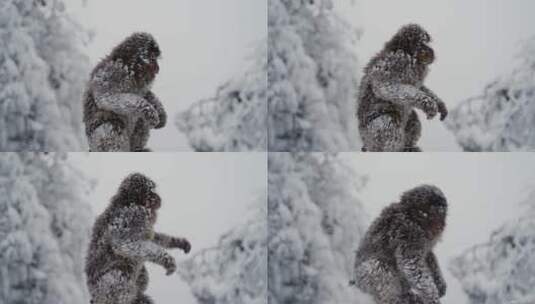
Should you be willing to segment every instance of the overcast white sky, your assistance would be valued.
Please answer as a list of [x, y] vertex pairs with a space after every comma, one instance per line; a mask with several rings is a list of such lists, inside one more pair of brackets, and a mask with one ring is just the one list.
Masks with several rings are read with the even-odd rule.
[[163, 129], [152, 131], [148, 146], [155, 151], [191, 150], [184, 135], [180, 133], [173, 123], [177, 113], [186, 109], [198, 100], [214, 96], [217, 88], [233, 77], [238, 76], [249, 66], [247, 60], [259, 42], [267, 38], [267, 0], [212, 0], [208, 1], [190, 0], [160, 0], [156, 1], [138, 0], [89, 0], [84, 8], [76, 0], [70, 4], [77, 20], [94, 31], [95, 35], [93, 41], [89, 46], [88, 51], [92, 64], [96, 64], [100, 59], [109, 53], [112, 48], [127, 36], [136, 31], [146, 31], [154, 35], [162, 50], [162, 59], [160, 63], [160, 72], [155, 81], [153, 90], [163, 103], [169, 116], [168, 125]]
[[523, 209], [519, 204], [524, 200], [535, 183], [535, 170], [526, 164], [535, 164], [535, 153], [446, 153], [407, 154], [377, 153], [344, 153], [343, 156], [352, 160], [357, 172], [369, 176], [369, 183], [363, 192], [361, 198], [371, 219], [376, 218], [384, 207], [393, 202], [398, 201], [399, 195], [406, 190], [424, 183], [434, 184], [441, 188], [447, 197], [449, 204], [449, 209], [446, 228], [442, 241], [436, 247], [436, 253], [448, 284], [447, 294], [441, 303], [448, 304], [462, 304], [469, 303], [459, 283], [451, 274], [447, 268], [449, 260], [474, 245], [488, 241], [491, 233], [506, 222], [519, 216]]
[[[244, 218], [252, 211], [259, 198], [267, 198], [267, 161], [265, 153], [92, 153], [71, 153], [70, 157], [76, 165], [98, 182], [96, 188], [90, 197], [95, 216], [101, 213], [115, 192], [122, 179], [131, 172], [142, 172], [157, 182], [157, 190], [162, 198], [162, 206], [160, 210], [156, 230], [173, 235], [187, 237], [192, 245], [191, 255], [202, 249], [214, 246], [222, 234], [242, 223]], [[187, 284], [176, 275], [165, 276], [163, 268], [149, 264], [150, 281], [148, 293], [159, 304], [196, 304]], [[180, 250], [171, 250], [170, 252], [179, 263], [188, 257]]]
[[[484, 87], [498, 76], [508, 72], [513, 62], [514, 55], [518, 53], [520, 42], [535, 35], [535, 19], [532, 14], [535, 10], [535, 1], [527, 0], [504, 1], [500, 0], [406, 0], [402, 1], [380, 0], [356, 0], [356, 6], [350, 6], [351, 1], [334, 0], [338, 11], [354, 25], [361, 28], [364, 32], [357, 49], [362, 66], [366, 64], [372, 56], [380, 50], [384, 44], [402, 25], [413, 22], [419, 23], [430, 32], [437, 57], [437, 61], [433, 64], [426, 84], [444, 100], [450, 109], [466, 98], [481, 94]], [[428, 121], [423, 117], [423, 136], [420, 144], [424, 150], [443, 151], [454, 151], [458, 149], [453, 137], [438, 120]]]

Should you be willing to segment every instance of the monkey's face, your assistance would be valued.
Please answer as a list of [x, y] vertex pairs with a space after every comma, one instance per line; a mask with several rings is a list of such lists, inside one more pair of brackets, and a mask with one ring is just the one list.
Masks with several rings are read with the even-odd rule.
[[438, 187], [430, 185], [421, 185], [405, 192], [401, 198], [401, 203], [405, 205], [409, 213], [414, 220], [420, 223], [430, 231], [434, 237], [438, 236], [443, 230], [445, 226], [445, 221], [447, 213], [447, 201], [444, 194], [442, 192]]
[[417, 49], [416, 56], [418, 61], [422, 64], [428, 65], [434, 62], [435, 58], [435, 55], [433, 49], [425, 43], [421, 43], [418, 47]]
[[158, 74], [159, 70], [158, 60], [161, 55], [161, 52], [158, 46], [155, 41], [151, 41], [148, 43], [147, 50], [147, 59], [146, 57], [147, 68], [150, 73], [154, 75]]
[[161, 206], [161, 199], [159, 195], [153, 190], [155, 189], [150, 189], [146, 194], [144, 199], [143, 202], [144, 206], [154, 211], [158, 210]]
[[427, 206], [428, 206], [427, 210], [429, 214], [430, 217], [438, 220], [442, 219], [446, 219], [445, 218], [447, 214], [447, 201], [443, 196], [434, 194], [429, 199]]
[[421, 64], [427, 65], [432, 63], [435, 58], [433, 49], [428, 45], [431, 41], [431, 36], [420, 26], [416, 24], [409, 24], [402, 27], [386, 45], [385, 47], [387, 51], [395, 52], [401, 50], [417, 60]]

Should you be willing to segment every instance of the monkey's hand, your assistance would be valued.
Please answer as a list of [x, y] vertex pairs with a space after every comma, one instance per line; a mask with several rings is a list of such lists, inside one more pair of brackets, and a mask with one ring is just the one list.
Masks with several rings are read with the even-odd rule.
[[158, 126], [160, 122], [158, 113], [155, 108], [151, 105], [150, 104], [146, 104], [141, 108], [141, 112], [144, 119], [148, 122], [149, 126], [153, 127]]
[[435, 117], [439, 110], [439, 106], [438, 105], [437, 100], [429, 96], [424, 96], [419, 104], [421, 105], [420, 107], [423, 112], [425, 113], [428, 120], [432, 119]]
[[159, 119], [159, 123], [153, 127], [155, 128], [156, 130], [165, 126], [167, 121], [167, 114], [161, 102], [156, 96], [155, 94], [150, 91], [148, 91], [145, 95], [145, 99], [153, 106], [158, 113]]
[[191, 250], [191, 245], [187, 239], [186, 238], [174, 237], [168, 235], [163, 233], [155, 233], [153, 240], [155, 243], [165, 248], [176, 248], [183, 249], [186, 254]]
[[447, 285], [444, 281], [441, 280], [437, 282], [436, 283], [439, 294], [439, 297], [443, 298], [442, 297], [446, 294]]
[[191, 245], [187, 239], [183, 238], [173, 237], [170, 241], [169, 248], [177, 248], [182, 249], [187, 255], [191, 249]]
[[444, 102], [431, 90], [425, 86], [421, 86], [421, 91], [434, 100], [437, 106], [438, 113], [440, 113], [440, 120], [442, 121], [447, 117], [448, 113], [447, 107], [446, 106]]
[[167, 255], [163, 258], [162, 262], [162, 266], [166, 269], [166, 275], [170, 275], [175, 272], [177, 267], [176, 264], [175, 260], [171, 255]]
[[448, 111], [444, 102], [440, 100], [437, 101], [438, 110], [440, 114], [440, 120], [443, 121], [447, 117], [448, 113]]
[[182, 249], [187, 255], [189, 253], [191, 249], [191, 245], [189, 241], [187, 239], [183, 238], [178, 238], [179, 243], [178, 244], [178, 248]]

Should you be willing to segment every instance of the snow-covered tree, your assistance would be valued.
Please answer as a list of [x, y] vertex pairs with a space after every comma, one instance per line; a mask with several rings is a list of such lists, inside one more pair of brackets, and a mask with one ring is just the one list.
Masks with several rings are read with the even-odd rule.
[[219, 88], [214, 97], [197, 102], [188, 110], [177, 115], [175, 122], [179, 130], [186, 134], [192, 147], [197, 151], [267, 151], [267, 129], [266, 125], [267, 109], [266, 101], [267, 79], [267, 70], [266, 47], [264, 42], [256, 51], [251, 60], [252, 64], [244, 74], [230, 81]]
[[508, 75], [500, 78], [488, 85], [481, 96], [471, 98], [463, 102], [451, 112], [447, 121], [448, 128], [455, 134], [458, 142], [465, 151], [535, 151], [535, 131], [533, 127], [535, 123], [535, 37], [524, 45], [518, 59], [518, 66]]
[[257, 201], [258, 209], [253, 211], [253, 215], [236, 228], [224, 234], [215, 247], [202, 250], [190, 259], [184, 262], [178, 267], [178, 271], [182, 278], [189, 284], [194, 295], [201, 304], [266, 304], [267, 294], [267, 217], [265, 204], [266, 198]]
[[85, 177], [69, 163], [66, 155], [58, 154], [20, 153], [0, 153], [0, 303], [27, 304], [84, 304], [88, 302], [88, 297], [83, 270], [85, 250], [88, 240], [92, 218], [87, 196], [91, 185]]
[[75, 151], [86, 150], [85, 137], [82, 122], [82, 96], [86, 78], [89, 73], [89, 59], [82, 51], [83, 42], [88, 38], [87, 32], [69, 17], [62, 0], [2, 0], [0, 6], [0, 151]]
[[291, 303], [302, 304], [368, 303], [357, 289], [349, 285], [352, 275], [354, 255], [367, 224], [367, 218], [359, 198], [359, 192], [365, 185], [366, 178], [356, 174], [343, 158], [335, 154], [311, 153], [269, 153], [268, 200], [268, 295], [269, 303], [276, 304]]
[[334, 0], [305, 1], [285, 0], [270, 0], [268, 7], [268, 111], [269, 151], [352, 151], [360, 149], [360, 143], [356, 122], [356, 93], [360, 72], [354, 45], [360, 36], [350, 25], [333, 11]]
[[468, 295], [472, 304], [501, 304], [505, 303], [526, 304], [535, 304], [535, 192], [527, 201], [532, 209], [518, 219], [507, 224], [494, 232], [487, 243], [475, 246], [451, 261], [450, 269], [454, 276], [459, 279], [464, 290]]

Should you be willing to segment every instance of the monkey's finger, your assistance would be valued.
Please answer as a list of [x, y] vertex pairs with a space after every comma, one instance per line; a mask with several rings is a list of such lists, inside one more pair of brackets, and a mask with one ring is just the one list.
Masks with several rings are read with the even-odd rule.
[[433, 113], [427, 113], [426, 116], [427, 114], [427, 119], [429, 120], [433, 119], [436, 115], [437, 113], [435, 112], [431, 112]]
[[174, 268], [169, 268], [171, 269], [167, 269], [166, 274], [168, 276], [174, 273], [176, 269]]
[[444, 121], [448, 114], [448, 111], [445, 109], [444, 108], [441, 112], [440, 120], [443, 121]]

